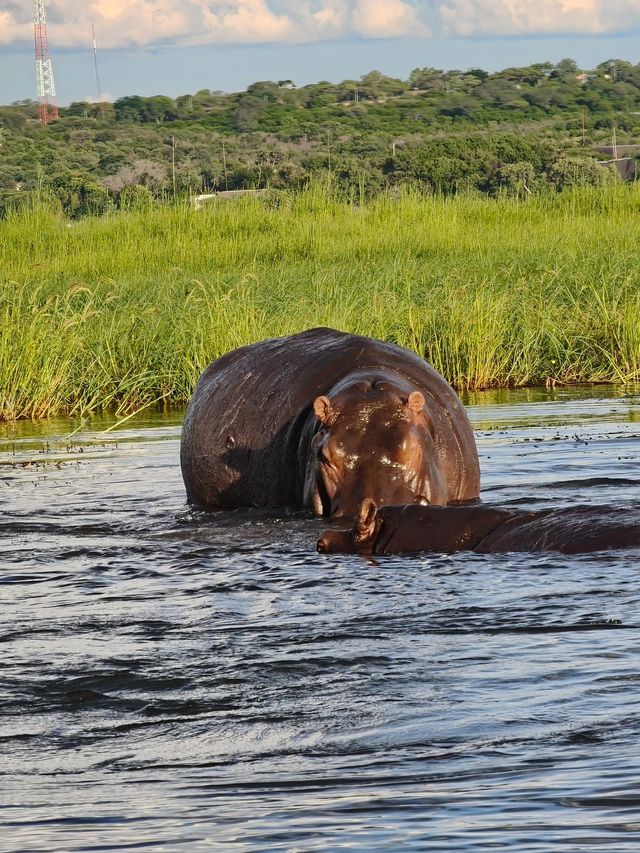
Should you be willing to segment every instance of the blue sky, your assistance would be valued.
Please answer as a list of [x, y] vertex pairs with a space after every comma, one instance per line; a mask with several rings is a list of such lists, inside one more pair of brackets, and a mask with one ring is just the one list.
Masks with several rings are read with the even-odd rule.
[[[489, 70], [570, 56], [586, 69], [611, 57], [640, 62], [640, 0], [136, 0], [47, 0], [49, 34], [59, 104], [96, 96], [90, 29], [95, 23], [103, 91], [113, 97], [136, 93], [177, 95], [205, 88], [236, 91], [257, 80], [292, 78], [298, 85], [323, 79], [357, 78], [373, 68], [404, 79], [414, 67], [465, 68], [479, 66]], [[34, 96], [35, 87], [30, 0], [0, 0], [0, 103]]]

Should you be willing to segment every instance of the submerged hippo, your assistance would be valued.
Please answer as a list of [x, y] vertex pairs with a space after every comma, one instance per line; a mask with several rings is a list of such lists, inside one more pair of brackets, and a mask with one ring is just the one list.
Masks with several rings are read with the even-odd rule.
[[436, 505], [475, 500], [479, 492], [479, 464], [473, 432], [461, 401], [442, 376], [420, 357], [398, 346], [321, 327], [283, 338], [268, 340], [234, 350], [214, 361], [202, 374], [188, 408], [182, 432], [181, 466], [189, 502], [211, 507], [280, 506], [311, 509], [316, 515], [354, 517], [362, 500], [370, 495], [379, 505], [410, 502], [420, 494]]
[[621, 507], [602, 507], [586, 506], [526, 512], [514, 511], [486, 505], [439, 507], [420, 505], [387, 506], [378, 510], [374, 501], [366, 498], [362, 503], [354, 526], [348, 530], [326, 530], [317, 542], [317, 550], [321, 552], [355, 553], [382, 555], [403, 553], [473, 551], [480, 553], [552, 551], [573, 554], [604, 550], [640, 547], [640, 511]]

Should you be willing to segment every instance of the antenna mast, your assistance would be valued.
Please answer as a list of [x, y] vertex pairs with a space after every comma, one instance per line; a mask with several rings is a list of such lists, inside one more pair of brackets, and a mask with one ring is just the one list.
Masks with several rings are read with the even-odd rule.
[[58, 118], [58, 109], [56, 103], [56, 96], [51, 57], [49, 52], [47, 28], [44, 0], [34, 0], [34, 27], [37, 95], [39, 102], [39, 117], [41, 124], [46, 125], [50, 120]]
[[93, 23], [92, 26], [92, 35], [93, 47], [94, 61], [95, 73], [97, 92], [97, 102], [100, 103], [102, 102], [102, 96], [100, 80], [98, 68], [97, 51], [97, 47], [95, 35], [95, 28]]

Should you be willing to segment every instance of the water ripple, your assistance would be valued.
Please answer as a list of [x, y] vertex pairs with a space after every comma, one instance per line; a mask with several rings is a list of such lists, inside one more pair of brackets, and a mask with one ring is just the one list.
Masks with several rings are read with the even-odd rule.
[[[33, 431], [21, 424], [0, 440], [3, 559], [1, 572], [0, 785], [0, 851], [179, 850], [508, 850], [514, 853], [598, 850], [635, 853], [640, 844], [638, 746], [640, 735], [637, 653], [640, 632], [637, 552], [592, 554], [416, 555], [379, 559], [317, 554], [312, 547], [324, 523], [296, 513], [243, 510], [221, 514], [187, 509], [178, 466], [179, 417], [156, 417], [128, 426], [107, 442], [77, 431], [66, 422]], [[592, 389], [583, 400], [564, 391], [513, 403], [475, 404], [469, 409], [478, 434], [485, 500], [528, 507], [610, 502], [637, 507], [640, 496], [639, 397]]]

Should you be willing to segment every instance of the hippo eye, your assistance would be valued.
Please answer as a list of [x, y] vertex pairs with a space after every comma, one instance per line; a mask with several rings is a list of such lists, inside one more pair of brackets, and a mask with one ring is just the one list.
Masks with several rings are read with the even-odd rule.
[[332, 457], [339, 457], [343, 455], [345, 451], [344, 444], [340, 441], [334, 440], [329, 444], [328, 449]]

